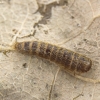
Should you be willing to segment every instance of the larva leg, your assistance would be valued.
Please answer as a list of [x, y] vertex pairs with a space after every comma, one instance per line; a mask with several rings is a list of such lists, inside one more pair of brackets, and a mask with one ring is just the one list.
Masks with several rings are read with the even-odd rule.
[[74, 77], [80, 80], [87, 82], [94, 83], [95, 84], [96, 83], [100, 83], [100, 80], [93, 79], [85, 77], [84, 77], [80, 75], [81, 73], [78, 74], [74, 72], [72, 72], [68, 70], [65, 71]]
[[19, 38], [24, 38], [32, 36], [36, 39], [34, 36], [35, 34], [35, 32], [33, 33], [28, 34], [30, 35], [20, 36], [21, 33], [18, 31], [16, 31], [16, 34], [12, 40], [12, 43], [11, 41], [10, 46], [13, 46], [16, 42], [18, 37]]
[[82, 89], [82, 92], [72, 99], [75, 100], [79, 97], [83, 95], [84, 88], [86, 87], [86, 82]]
[[97, 83], [100, 83], [100, 80], [93, 79], [80, 76], [81, 75], [75, 75], [75, 77], [83, 81], [90, 82], [91, 83], [95, 83], [93, 84]]
[[98, 83], [100, 83], [100, 80], [93, 79], [84, 77], [80, 75], [71, 73], [72, 72], [67, 71], [68, 73], [76, 78], [86, 82], [95, 83], [93, 84]]
[[19, 38], [20, 31], [15, 30], [17, 31], [15, 31], [15, 35], [12, 40], [12, 42], [8, 45], [12, 46], [16, 43], [18, 36]]
[[0, 52], [2, 52], [6, 55], [7, 52], [12, 51], [15, 49], [13, 47], [16, 42], [17, 38], [19, 34], [17, 30], [14, 29], [15, 34], [16, 34], [12, 40], [12, 42], [8, 44], [5, 44], [5, 46], [1, 45], [0, 46]]
[[[3, 46], [4, 45], [0, 45], [0, 52], [2, 52], [6, 55], [7, 52], [12, 51], [15, 49], [13, 47], [16, 42], [16, 41], [18, 34], [16, 34], [13, 39], [12, 38], [12, 42], [10, 44], [6, 44]], [[18, 30], [14, 30], [15, 32], [16, 33], [18, 32], [16, 31]]]
[[20, 36], [21, 32], [16, 30], [15, 31], [15, 35], [12, 40], [10, 44], [9, 43], [9, 47], [13, 49], [13, 47], [16, 43], [17, 42], [17, 38], [23, 38], [31, 36], [35, 36], [31, 34], [34, 34], [32, 33], [28, 35], [26, 35], [22, 37]]
[[27, 19], [28, 17], [28, 12], [29, 14], [28, 10], [29, 10], [27, 6], [27, 13], [23, 21], [22, 22], [22, 23], [19, 30], [16, 32], [16, 34], [12, 40], [13, 41], [9, 44], [12, 46], [14, 45], [15, 42], [16, 44], [16, 40], [19, 35], [21, 32]]
[[75, 100], [79, 97], [83, 95], [81, 94], [77, 95], [77, 96], [72, 99]]
[[84, 84], [86, 85], [84, 85], [81, 93], [75, 97], [74, 96], [73, 100], [77, 100], [77, 98], [80, 98], [78, 97], [83, 96], [84, 92], [83, 94], [84, 88], [85, 88], [87, 83]]
[[49, 99], [47, 100], [51, 100], [52, 96], [52, 92], [54, 87], [55, 81], [60, 70], [60, 67], [59, 67], [56, 73], [52, 82], [51, 88], [49, 94]]

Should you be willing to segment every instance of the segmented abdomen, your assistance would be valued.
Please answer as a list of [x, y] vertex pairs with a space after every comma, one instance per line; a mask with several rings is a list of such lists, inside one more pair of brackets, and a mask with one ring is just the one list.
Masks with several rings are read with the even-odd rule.
[[84, 72], [88, 72], [86, 71], [90, 70], [92, 63], [92, 61], [87, 57], [74, 52], [64, 48], [60, 47], [47, 43], [35, 41], [31, 42], [17, 42], [15, 46], [15, 50], [16, 49], [21, 52], [30, 54], [35, 55], [37, 55], [43, 58], [47, 59], [56, 63], [63, 66], [64, 68], [69, 70], [71, 71]]

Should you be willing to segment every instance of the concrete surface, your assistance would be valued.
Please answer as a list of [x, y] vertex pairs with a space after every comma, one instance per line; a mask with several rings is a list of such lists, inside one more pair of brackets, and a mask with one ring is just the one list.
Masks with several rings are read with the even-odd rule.
[[[100, 0], [0, 0], [0, 45], [5, 46], [6, 44], [10, 44], [16, 35], [17, 34], [19, 38], [16, 40], [19, 41], [38, 40], [55, 44], [85, 55], [92, 59], [93, 62], [92, 69], [88, 72], [84, 74], [84, 77], [100, 80], [100, 16], [99, 18], [100, 12]], [[66, 72], [61, 70], [58, 72], [60, 66], [58, 66], [50, 62], [35, 56], [31, 56], [22, 54], [15, 51], [11, 51], [5, 55], [1, 51], [0, 56], [0, 100], [100, 100], [100, 83], [96, 84], [88, 82], [83, 81], [72, 76]]]

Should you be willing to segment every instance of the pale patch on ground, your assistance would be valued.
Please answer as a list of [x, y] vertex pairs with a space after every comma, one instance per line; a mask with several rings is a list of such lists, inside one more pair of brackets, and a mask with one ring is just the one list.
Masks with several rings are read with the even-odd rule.
[[[64, 47], [87, 56], [93, 60], [93, 64], [92, 69], [88, 72], [83, 75], [89, 78], [96, 79], [100, 79], [100, 42], [100, 1], [98, 0], [41, 0], [0, 0], [0, 45], [4, 46], [11, 43], [15, 36], [20, 37], [16, 40], [19, 41], [37, 40], [47, 42]], [[50, 62], [35, 56], [30, 56], [19, 53], [15, 51], [11, 51], [9, 54], [8, 52], [6, 57], [1, 51], [0, 56], [0, 100], [100, 100], [100, 84], [95, 84], [87, 82], [82, 81], [70, 75], [66, 72], [59, 70], [59, 66], [55, 65]]]

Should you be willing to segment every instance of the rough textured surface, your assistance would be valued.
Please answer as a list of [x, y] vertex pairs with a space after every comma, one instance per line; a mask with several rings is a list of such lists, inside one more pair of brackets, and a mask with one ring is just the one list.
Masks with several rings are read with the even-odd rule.
[[[89, 72], [84, 74], [85, 77], [96, 79], [100, 79], [100, 22], [100, 0], [36, 0], [0, 0], [0, 44], [4, 46], [11, 43], [15, 36], [20, 37], [16, 40], [19, 41], [38, 40], [50, 43], [64, 47], [79, 53], [85, 54], [86, 55], [93, 60], [93, 64], [92, 68]], [[19, 53], [15, 51], [11, 51], [9, 54], [8, 52], [6, 57], [1, 51], [0, 56], [0, 100], [72, 100], [76, 97], [76, 100], [100, 100], [100, 84], [95, 84], [87, 82], [82, 81], [76, 78], [61, 70], [58, 72], [59, 68], [60, 67], [56, 65], [43, 59], [41, 59], [35, 56], [30, 56]]]

